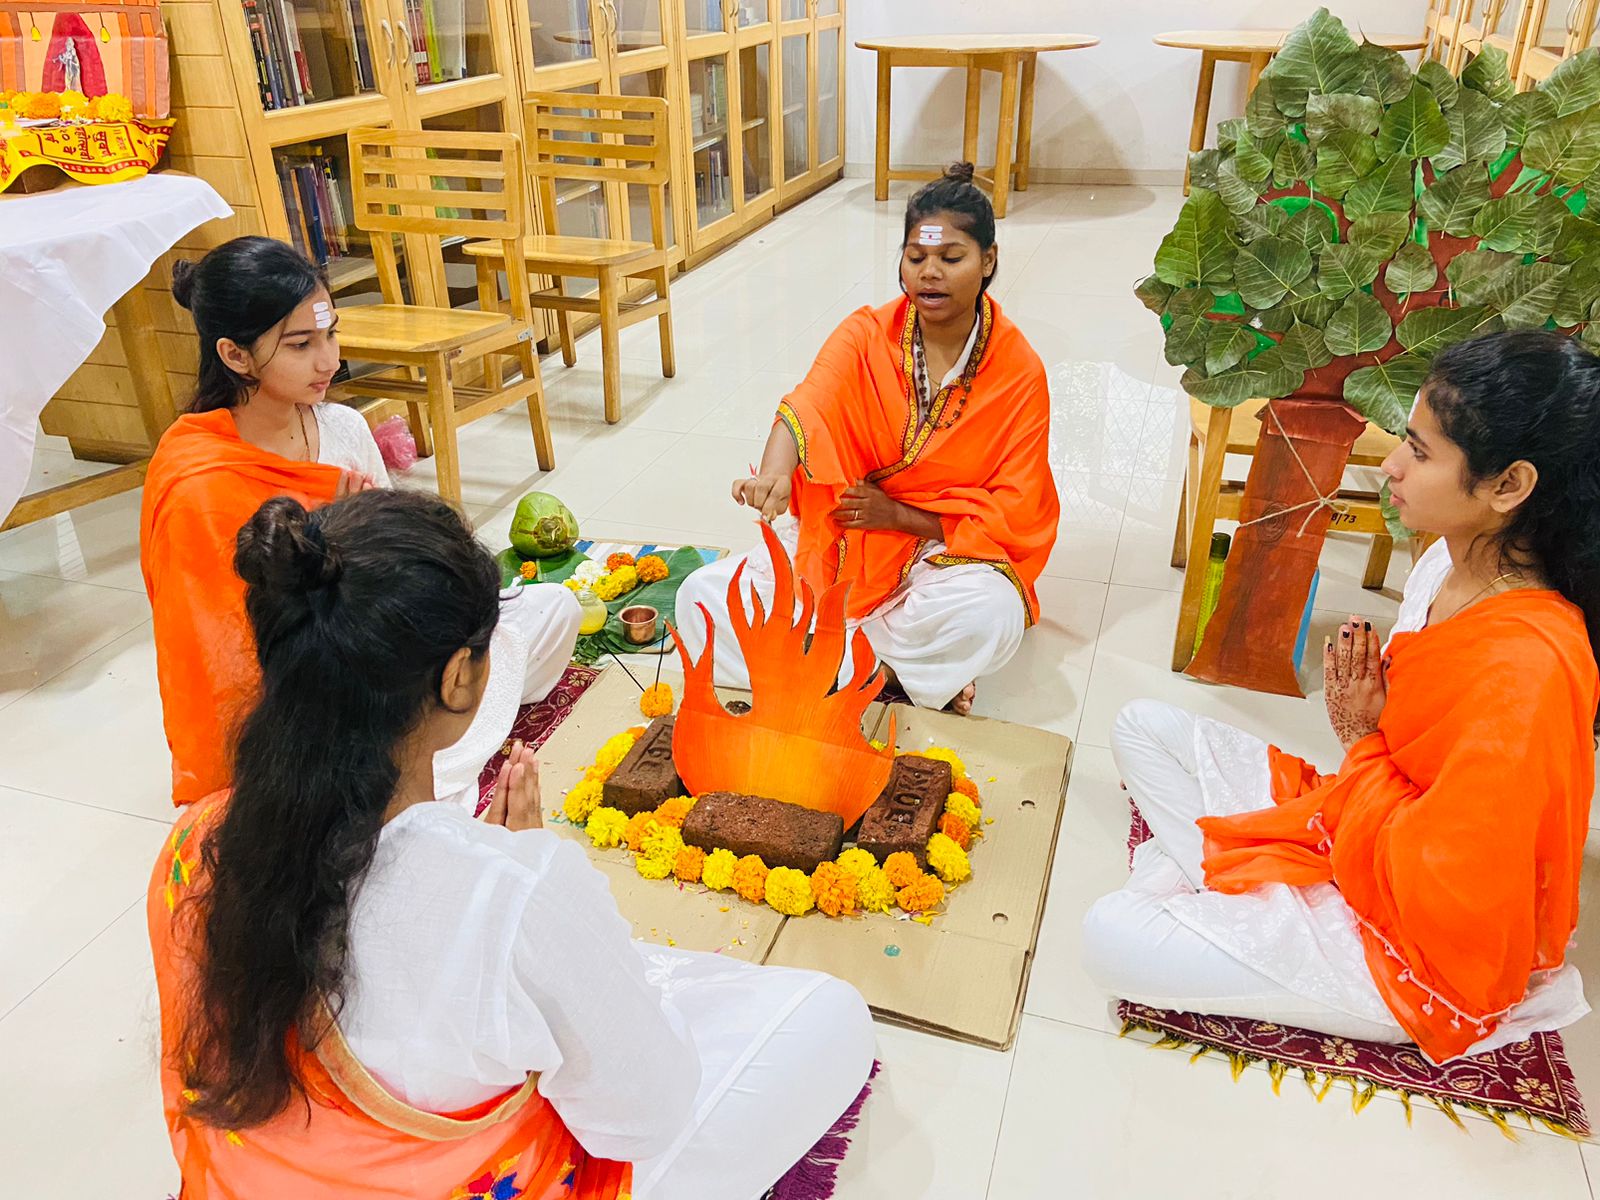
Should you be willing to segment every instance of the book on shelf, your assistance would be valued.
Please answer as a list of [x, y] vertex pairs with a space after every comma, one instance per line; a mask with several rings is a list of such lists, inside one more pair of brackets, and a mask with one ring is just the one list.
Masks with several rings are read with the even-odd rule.
[[[362, 0], [241, 0], [251, 41], [261, 102], [268, 111], [374, 90], [377, 83]], [[446, 3], [464, 3], [464, 0], [442, 0]]]
[[322, 153], [322, 146], [312, 146], [309, 153], [278, 153], [274, 158], [292, 243], [305, 255], [321, 267], [350, 253], [348, 216], [350, 209], [343, 167], [334, 156]]

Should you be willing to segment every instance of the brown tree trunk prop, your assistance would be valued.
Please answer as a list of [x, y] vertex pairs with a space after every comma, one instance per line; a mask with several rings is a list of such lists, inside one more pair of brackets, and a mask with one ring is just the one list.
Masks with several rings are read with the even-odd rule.
[[1321, 499], [1337, 492], [1353, 446], [1366, 423], [1347, 406], [1322, 400], [1278, 399], [1261, 409], [1262, 427], [1241, 503], [1240, 526], [1230, 554], [1219, 600], [1201, 646], [1185, 673], [1198, 679], [1283, 695], [1303, 696], [1293, 665], [1293, 650], [1310, 586], [1333, 510]]

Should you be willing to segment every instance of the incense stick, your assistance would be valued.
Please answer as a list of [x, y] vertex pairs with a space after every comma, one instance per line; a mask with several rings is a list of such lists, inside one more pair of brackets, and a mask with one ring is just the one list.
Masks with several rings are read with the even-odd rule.
[[642, 693], [646, 690], [614, 651], [608, 651], [616, 662], [635, 685]]

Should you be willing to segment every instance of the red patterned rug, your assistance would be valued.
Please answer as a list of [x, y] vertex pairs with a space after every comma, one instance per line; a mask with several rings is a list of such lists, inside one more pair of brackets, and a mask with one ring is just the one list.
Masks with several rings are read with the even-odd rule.
[[[503, 747], [486, 765], [479, 779], [480, 795], [475, 815], [481, 816], [488, 805], [495, 779], [512, 742], [519, 739], [535, 749], [541, 746], [565, 719], [579, 699], [598, 677], [598, 669], [570, 664], [556, 686], [544, 700], [521, 708]], [[546, 807], [550, 806], [550, 797], [544, 797]], [[560, 809], [558, 799], [554, 808]]]
[[[1564, 1135], [1586, 1138], [1592, 1131], [1559, 1033], [1540, 1033], [1527, 1040], [1440, 1066], [1430, 1063], [1414, 1045], [1388, 1045], [1334, 1037], [1300, 1028], [1253, 1020], [1160, 1010], [1119, 1000], [1118, 1012], [1125, 1034], [1138, 1029], [1159, 1035], [1158, 1048], [1188, 1050], [1196, 1057], [1212, 1052], [1227, 1055], [1237, 1080], [1252, 1063], [1265, 1063], [1275, 1092], [1290, 1071], [1298, 1071], [1319, 1102], [1338, 1081], [1351, 1085], [1353, 1108], [1359, 1112], [1380, 1090], [1398, 1094], [1410, 1121], [1412, 1099], [1428, 1100], [1460, 1126], [1459, 1107], [1489, 1117], [1507, 1136], [1515, 1136], [1507, 1118], [1520, 1115], [1532, 1128], [1535, 1122]], [[1150, 830], [1133, 805], [1128, 854], [1150, 837]]]

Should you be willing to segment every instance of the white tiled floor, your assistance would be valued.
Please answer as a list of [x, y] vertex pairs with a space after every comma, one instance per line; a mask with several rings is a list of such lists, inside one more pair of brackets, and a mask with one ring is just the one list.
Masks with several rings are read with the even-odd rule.
[[[1233, 1082], [1225, 1066], [1116, 1039], [1106, 1004], [1077, 966], [1079, 918], [1090, 901], [1125, 877], [1126, 807], [1106, 745], [1115, 710], [1133, 696], [1164, 697], [1270, 733], [1279, 743], [1332, 764], [1336, 750], [1316, 693], [1303, 702], [1199, 686], [1166, 670], [1181, 575], [1167, 566], [1186, 420], [1153, 318], [1129, 294], [1181, 200], [1174, 189], [1035, 187], [1002, 224], [998, 296], [1049, 365], [1056, 416], [1052, 451], [1064, 512], [1059, 544], [1041, 587], [1045, 617], [1016, 663], [981, 688], [979, 712], [1048, 727], [1080, 740], [1020, 1038], [1005, 1055], [884, 1026], [879, 1042], [886, 1069], [843, 1173], [840, 1196], [1009, 1200], [1325, 1196], [1588, 1198], [1600, 1152], [1541, 1132], [1514, 1143], [1472, 1117], [1465, 1133], [1422, 1107], [1409, 1130], [1397, 1103], [1378, 1101], [1357, 1118], [1336, 1092], [1320, 1107], [1294, 1084], [1275, 1098], [1261, 1070]], [[137, 564], [137, 496], [131, 494], [0, 537], [0, 1195], [158, 1197], [175, 1184], [154, 1082], [153, 992], [140, 904], [148, 869], [170, 817], [149, 620]], [[755, 535], [749, 519], [727, 499], [726, 484], [759, 455], [774, 403], [800, 376], [824, 336], [849, 309], [894, 295], [899, 204], [874, 205], [868, 183], [847, 179], [681, 280], [674, 287], [679, 378], [661, 380], [652, 322], [624, 333], [625, 421], [610, 429], [601, 422], [598, 345], [588, 338], [576, 369], [545, 362], [560, 467], [540, 478], [525, 421], [512, 411], [468, 427], [461, 447], [466, 501], [486, 540], [501, 547], [515, 499], [534, 487], [556, 492], [601, 536], [742, 546]], [[1323, 556], [1318, 628], [1359, 610], [1388, 625], [1410, 558], [1398, 554], [1383, 595], [1361, 591], [1362, 542], [1333, 539]], [[1600, 1021], [1590, 1018], [1566, 1038], [1580, 1079], [1600, 1106]], [[85, 468], [48, 440], [36, 471], [53, 483]], [[429, 486], [430, 466], [421, 464], [407, 486]], [[1591, 979], [1600, 978], [1600, 957], [1583, 950]], [[1579, 944], [1596, 941], [1586, 912]]]

